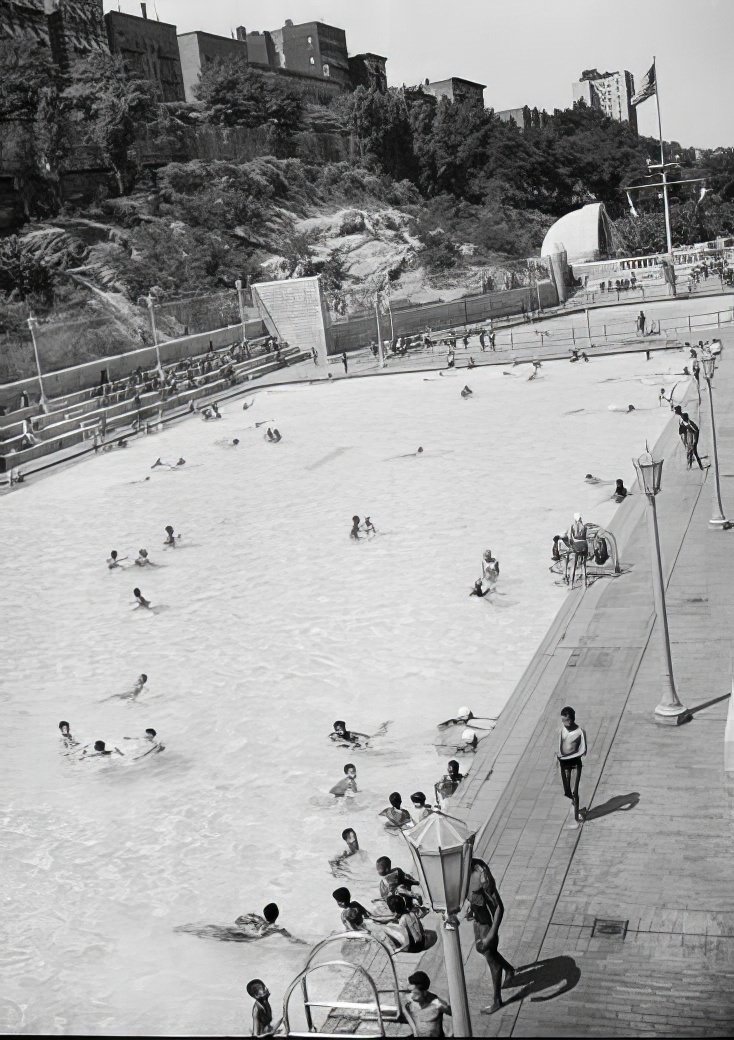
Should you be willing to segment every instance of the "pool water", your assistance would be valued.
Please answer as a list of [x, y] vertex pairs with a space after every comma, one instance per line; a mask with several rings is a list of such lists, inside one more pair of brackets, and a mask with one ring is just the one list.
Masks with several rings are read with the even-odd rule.
[[[607, 499], [612, 487], [585, 485], [584, 473], [633, 482], [630, 458], [656, 439], [671, 413], [657, 404], [658, 388], [677, 382], [668, 372], [682, 367], [680, 355], [647, 362], [637, 356], [545, 365], [531, 383], [528, 367], [410, 375], [261, 390], [248, 412], [228, 401], [219, 422], [190, 421], [29, 484], [3, 499], [1, 517], [5, 595], [3, 694], [5, 717], [0, 1022], [20, 1032], [131, 1034], [247, 1032], [250, 1004], [243, 987], [254, 974], [266, 979], [277, 1007], [285, 986], [302, 966], [305, 948], [274, 936], [255, 944], [223, 943], [173, 931], [184, 923], [231, 924], [238, 915], [277, 901], [285, 928], [310, 943], [340, 926], [327, 859], [341, 848], [341, 829], [354, 825], [371, 862], [382, 853], [409, 867], [400, 839], [385, 834], [377, 815], [392, 790], [431, 793], [448, 757], [435, 749], [436, 723], [466, 704], [479, 716], [498, 716], [566, 594], [549, 573], [551, 536], [567, 528], [574, 512], [606, 525], [617, 507]], [[83, 744], [101, 738], [128, 753], [109, 762], [81, 762], [63, 755], [56, 725], [63, 718]], [[347, 752], [327, 740], [335, 718], [368, 733], [393, 720], [373, 750]], [[500, 559], [498, 593], [483, 600], [468, 597], [486, 547]], [[359, 796], [338, 806], [327, 794], [349, 760], [357, 764]], [[143, 545], [158, 568], [109, 571], [104, 561], [112, 548], [132, 558]], [[146, 727], [154, 727], [167, 750], [134, 763], [130, 751]], [[352, 515], [371, 516], [379, 535], [356, 543], [348, 538]], [[354, 897], [368, 902], [378, 891], [370, 871], [351, 882]], [[142, 671], [150, 680], [136, 701], [117, 698]], [[182, 537], [176, 550], [163, 550], [164, 526], [171, 523]], [[138, 584], [156, 610], [134, 610], [132, 588]], [[268, 424], [278, 426], [284, 440], [275, 446], [262, 438]], [[187, 462], [176, 470], [150, 467], [157, 457]], [[638, 410], [628, 415], [609, 409], [629, 402]], [[459, 393], [466, 380], [474, 391], [467, 401]]]

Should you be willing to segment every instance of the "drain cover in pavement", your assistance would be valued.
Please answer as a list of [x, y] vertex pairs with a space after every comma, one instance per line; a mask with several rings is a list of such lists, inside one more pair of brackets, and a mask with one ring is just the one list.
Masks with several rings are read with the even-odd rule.
[[592, 930], [592, 936], [602, 936], [619, 941], [623, 941], [626, 935], [628, 924], [628, 920], [614, 919], [602, 919], [596, 918]]

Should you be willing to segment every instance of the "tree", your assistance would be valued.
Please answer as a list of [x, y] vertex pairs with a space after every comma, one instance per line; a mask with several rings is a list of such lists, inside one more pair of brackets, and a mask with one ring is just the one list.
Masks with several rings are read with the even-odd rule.
[[248, 67], [235, 59], [214, 60], [201, 74], [194, 93], [204, 107], [207, 120], [218, 125], [254, 127], [271, 125], [286, 134], [299, 128], [302, 114], [301, 99], [292, 91], [285, 88], [276, 80]]
[[15, 295], [22, 301], [36, 297], [48, 304], [53, 301], [53, 274], [47, 265], [33, 251], [22, 238], [15, 234], [0, 240], [0, 289]]
[[71, 84], [63, 94], [75, 116], [78, 125], [89, 141], [97, 146], [114, 171], [120, 196], [129, 194], [134, 186], [138, 165], [132, 151], [137, 129], [142, 124], [155, 121], [157, 108], [153, 87], [148, 81], [128, 76], [124, 63], [118, 56], [96, 52], [73, 65]]
[[361, 158], [373, 160], [386, 174], [397, 180], [407, 178], [415, 181], [417, 173], [412, 143], [412, 131], [408, 106], [402, 92], [392, 89], [385, 93], [360, 86], [355, 91], [336, 100], [334, 105], [343, 118], [356, 140]]

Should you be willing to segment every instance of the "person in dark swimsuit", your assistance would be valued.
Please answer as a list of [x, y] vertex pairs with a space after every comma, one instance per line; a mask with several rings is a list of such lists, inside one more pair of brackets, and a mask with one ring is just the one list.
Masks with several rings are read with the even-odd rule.
[[352, 519], [352, 528], [350, 532], [350, 538], [354, 540], [359, 540], [360, 536], [360, 524], [361, 522], [359, 516], [354, 515]]
[[493, 989], [493, 1003], [482, 1011], [491, 1015], [503, 1006], [501, 994], [503, 972], [505, 985], [511, 985], [516, 969], [498, 952], [499, 929], [504, 916], [504, 906], [491, 871], [486, 863], [479, 859], [473, 859], [467, 898], [470, 904], [465, 917], [473, 921], [475, 942], [475, 949], [484, 956], [491, 974]]

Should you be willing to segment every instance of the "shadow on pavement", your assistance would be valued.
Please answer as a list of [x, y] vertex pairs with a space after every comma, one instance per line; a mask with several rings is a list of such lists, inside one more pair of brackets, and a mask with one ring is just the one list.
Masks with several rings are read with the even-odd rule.
[[640, 800], [640, 796], [638, 792], [631, 792], [630, 794], [614, 796], [604, 803], [587, 810], [584, 816], [584, 822], [600, 818], [611, 813], [619, 811], [628, 811], [636, 806]]
[[513, 977], [512, 988], [521, 987], [521, 989], [508, 998], [503, 995], [504, 1004], [517, 1002], [529, 998], [534, 1002], [551, 1000], [575, 988], [582, 976], [574, 959], [568, 956], [559, 956], [542, 960], [517, 968]]

